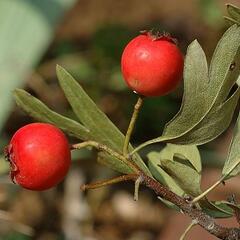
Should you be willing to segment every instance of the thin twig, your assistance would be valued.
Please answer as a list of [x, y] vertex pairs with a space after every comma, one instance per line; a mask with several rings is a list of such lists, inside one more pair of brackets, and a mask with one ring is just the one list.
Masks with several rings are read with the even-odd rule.
[[128, 149], [131, 136], [137, 119], [139, 113], [139, 109], [140, 110], [143, 103], [144, 96], [143, 98], [143, 96], [139, 96], [136, 104], [135, 104], [133, 113], [129, 124], [127, 132], [125, 138], [123, 149], [123, 155], [126, 157], [128, 154]]
[[223, 175], [220, 179], [206, 190], [198, 196], [193, 199], [191, 203], [194, 204], [196, 203], [203, 198], [210, 192], [223, 182], [240, 163], [240, 161], [237, 161], [229, 170], [227, 173], [228, 174]]
[[85, 184], [81, 186], [81, 190], [86, 191], [84, 190], [100, 188], [101, 187], [110, 185], [115, 184], [120, 182], [134, 180], [138, 178], [138, 175], [136, 174], [127, 174], [129, 175], [124, 175], [120, 176], [105, 180], [103, 180], [88, 184]]
[[121, 154], [117, 152], [105, 145], [97, 142], [95, 141], [87, 141], [80, 143], [71, 145], [72, 149], [79, 149], [90, 146], [94, 147], [100, 151], [103, 151], [116, 158], [126, 165], [130, 167], [133, 171], [135, 173], [140, 173], [140, 171], [138, 167], [131, 161], [130, 161], [125, 157]]
[[211, 217], [204, 212], [200, 209], [194, 206], [193, 204], [182, 197], [179, 196], [171, 191], [166, 187], [159, 182], [152, 178], [144, 174], [142, 174], [143, 181], [142, 182], [145, 186], [151, 189], [160, 197], [172, 203], [181, 209], [184, 214], [189, 216], [192, 220], [196, 222], [207, 231], [211, 234], [219, 238], [219, 239], [228, 240], [235, 240], [240, 239], [240, 229], [236, 228], [227, 228], [217, 224], [212, 217]]
[[185, 240], [186, 236], [192, 228], [194, 226], [198, 223], [194, 221], [192, 221], [188, 226], [184, 232], [181, 236], [179, 240]]

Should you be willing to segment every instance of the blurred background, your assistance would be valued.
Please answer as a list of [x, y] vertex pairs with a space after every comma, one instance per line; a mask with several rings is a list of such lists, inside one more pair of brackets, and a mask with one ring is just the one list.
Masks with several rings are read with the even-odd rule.
[[[168, 32], [178, 40], [183, 53], [192, 40], [197, 38], [204, 49], [209, 60], [217, 42], [228, 26], [221, 16], [226, 15], [225, 3], [240, 4], [239, 0], [187, 0], [183, 1], [173, 0], [119, 0], [0, 0], [0, 128], [1, 132], [0, 147], [4, 148], [15, 131], [23, 125], [34, 121], [14, 105], [12, 91], [17, 87], [23, 88], [40, 99], [51, 108], [64, 115], [75, 118], [57, 82], [55, 71], [56, 64], [63, 66], [76, 78], [98, 105], [122, 131], [126, 131], [136, 97], [126, 86], [120, 73], [120, 59], [122, 51], [127, 42], [142, 30], [153, 28]], [[26, 240], [30, 239], [45, 240], [170, 240], [178, 239], [191, 220], [163, 206], [153, 193], [142, 187], [139, 202], [133, 202], [133, 184], [121, 184], [83, 193], [79, 189], [81, 184], [113, 176], [117, 173], [95, 163], [95, 154], [88, 151], [73, 154], [72, 168], [63, 183], [50, 191], [36, 192], [25, 190], [16, 185], [12, 184], [8, 176], [8, 163], [1, 157], [0, 168], [0, 239], [9, 240]], [[164, 124], [174, 116], [180, 106], [182, 94], [182, 85], [174, 93], [164, 97], [147, 99], [138, 120], [132, 141], [136, 144], [161, 135]], [[231, 128], [216, 140], [205, 146], [200, 148], [204, 167], [202, 186], [206, 188], [218, 179], [221, 167], [226, 155], [231, 133]], [[225, 187], [219, 187], [210, 197], [214, 199], [225, 199], [232, 193], [239, 195], [239, 178], [233, 178]], [[189, 239], [215, 239], [197, 226], [189, 235]], [[154, 145], [142, 152], [143, 156], [150, 150], [160, 150], [163, 145]], [[226, 224], [234, 225], [234, 219], [229, 219]]]

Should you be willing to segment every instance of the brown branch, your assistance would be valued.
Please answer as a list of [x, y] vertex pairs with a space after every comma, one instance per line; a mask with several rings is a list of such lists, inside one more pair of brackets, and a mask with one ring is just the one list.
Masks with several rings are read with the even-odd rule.
[[240, 229], [236, 228], [227, 228], [217, 224], [212, 217], [209, 216], [200, 209], [198, 208], [189, 201], [179, 196], [174, 193], [157, 181], [150, 177], [144, 174], [142, 174], [142, 184], [151, 189], [159, 196], [164, 199], [174, 204], [180, 208], [184, 214], [189, 216], [193, 220], [211, 234], [219, 238], [219, 239], [228, 240], [236, 240], [240, 239]]
[[151, 189], [160, 197], [174, 204], [181, 209], [183, 213], [191, 218], [194, 223], [199, 225], [211, 234], [223, 240], [240, 240], [240, 229], [236, 228], [230, 228], [224, 227], [216, 223], [213, 218], [208, 215], [195, 205], [191, 203], [191, 201], [179, 196], [170, 190], [159, 182], [152, 178], [142, 172], [139, 174], [131, 174], [125, 175], [118, 177], [105, 181], [101, 181], [87, 185], [82, 185], [82, 190], [91, 189], [97, 188], [103, 186], [124, 181], [132, 181], [136, 182], [141, 177], [141, 184]]
[[139, 178], [142, 181], [138, 182], [151, 189], [160, 197], [174, 204], [181, 209], [183, 213], [191, 218], [194, 222], [202, 227], [211, 234], [223, 240], [240, 240], [240, 229], [236, 228], [227, 228], [220, 225], [215, 222], [214, 219], [205, 213], [191, 201], [179, 196], [170, 190], [159, 182], [143, 173], [134, 163], [130, 161], [124, 156], [120, 153], [116, 152], [104, 145], [94, 141], [87, 141], [79, 144], [72, 145], [72, 149], [80, 149], [84, 147], [91, 146], [97, 148], [98, 150], [106, 152], [111, 155], [117, 158], [124, 163], [129, 166], [133, 170], [134, 174], [130, 174], [121, 176], [108, 180], [102, 181], [87, 185], [82, 186], [82, 189], [91, 189], [96, 188], [107, 185], [124, 181], [132, 181], [136, 182]]

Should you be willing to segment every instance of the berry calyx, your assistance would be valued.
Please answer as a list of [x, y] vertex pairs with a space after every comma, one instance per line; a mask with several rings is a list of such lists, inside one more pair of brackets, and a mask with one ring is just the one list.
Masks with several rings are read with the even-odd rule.
[[141, 35], [137, 36], [128, 43], [123, 52], [121, 60], [121, 68], [124, 79], [129, 87], [134, 91], [143, 96], [161, 96], [169, 93], [174, 90], [182, 79], [184, 61], [183, 56], [176, 44], [176, 41], [168, 35], [159, 35], [161, 34], [154, 35], [150, 32], [143, 31]]
[[15, 182], [25, 188], [32, 190], [46, 190], [58, 184], [66, 175], [70, 166], [71, 158], [70, 148], [67, 139], [61, 130], [51, 124], [43, 123], [33, 123], [24, 126], [17, 131], [12, 138], [9, 145], [5, 148], [5, 157], [9, 160], [11, 169], [10, 170], [10, 175], [13, 182]]

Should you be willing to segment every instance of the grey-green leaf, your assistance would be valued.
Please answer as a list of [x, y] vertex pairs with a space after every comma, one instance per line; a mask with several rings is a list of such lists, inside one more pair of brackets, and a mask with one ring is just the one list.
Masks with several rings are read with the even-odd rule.
[[233, 137], [231, 142], [227, 159], [225, 162], [222, 172], [222, 175], [227, 177], [228, 178], [238, 175], [240, 172], [240, 166], [238, 165], [240, 162], [240, 120], [240, 114], [239, 114], [234, 130]]
[[240, 28], [236, 25], [234, 25], [228, 29], [222, 37], [218, 43], [213, 55], [212, 60], [210, 66], [209, 75], [210, 79], [209, 86], [209, 98], [210, 108], [213, 105], [217, 106], [225, 101], [232, 87], [236, 81], [240, 73], [240, 56], [239, 51], [240, 43], [239, 38], [240, 40]]
[[71, 135], [76, 137], [82, 140], [86, 140], [90, 138], [90, 131], [85, 127], [77, 122], [73, 120], [63, 116], [51, 110], [44, 104], [42, 102], [25, 91], [21, 89], [16, 89], [14, 92], [14, 96], [17, 104], [27, 113], [34, 118], [39, 121], [50, 123], [52, 123]]
[[224, 18], [228, 24], [230, 26], [234, 24], [238, 24], [239, 26], [240, 22], [239, 20], [239, 22], [236, 20], [230, 17], [226, 16], [224, 16]]
[[[61, 86], [72, 108], [76, 115], [83, 124], [90, 130], [91, 136], [93, 136], [95, 141], [103, 143], [117, 151], [121, 152], [123, 147], [124, 141], [124, 136], [119, 130], [109, 119], [97, 106], [92, 100], [85, 92], [79, 84], [66, 70], [59, 66], [57, 66], [57, 75]], [[139, 155], [136, 154], [132, 157], [135, 162], [143, 171], [149, 175], [151, 175], [149, 171]], [[114, 162], [112, 167], [116, 169], [116, 163]], [[121, 165], [119, 162], [119, 171], [121, 171]], [[132, 147], [129, 148], [132, 149]]]
[[191, 128], [197, 124], [207, 110], [208, 109], [207, 96], [207, 89], [209, 80], [208, 77], [208, 70], [206, 56], [198, 42], [195, 40], [190, 44], [188, 48], [187, 53], [185, 60], [184, 71], [184, 94], [180, 110], [172, 120], [168, 123], [166, 125], [163, 132], [163, 136], [167, 136], [167, 138], [175, 138], [181, 136]]
[[166, 144], [168, 145], [159, 152], [151, 152], [148, 154], [149, 162], [149, 168], [154, 177], [159, 181], [167, 186], [173, 191], [178, 194], [183, 194], [185, 193], [194, 196], [198, 196], [201, 192], [200, 188], [201, 172], [201, 160], [199, 152], [195, 145], [182, 145]]
[[[200, 46], [194, 45], [194, 48], [189, 49], [186, 61], [184, 78], [186, 87], [185, 88], [183, 101], [181, 109], [173, 121], [166, 125], [166, 127], [162, 135], [170, 139], [174, 138], [173, 142], [183, 144], [201, 144], [211, 140], [223, 132], [228, 127], [228, 123], [224, 126], [214, 125], [210, 123], [213, 119], [208, 117], [213, 115], [219, 119], [220, 119], [223, 112], [231, 116], [236, 106], [237, 92], [232, 101], [226, 103], [226, 107], [222, 104], [226, 99], [232, 87], [238, 78], [240, 71], [240, 59], [239, 50], [240, 28], [235, 25], [228, 29], [219, 42], [214, 52], [209, 71], [209, 78], [206, 72], [206, 61], [204, 53], [200, 50]], [[188, 142], [188, 134], [191, 134], [199, 129], [206, 128], [209, 130], [214, 127], [214, 131], [210, 136], [206, 135], [206, 140], [203, 135], [200, 143], [196, 140]], [[194, 58], [199, 58], [199, 69], [194, 64], [192, 67], [191, 62]], [[209, 126], [204, 126], [207, 122]], [[179, 137], [181, 141], [177, 141]], [[197, 78], [198, 75], [202, 77]], [[205, 74], [201, 73], [202, 70]], [[198, 52], [194, 55], [192, 54]]]
[[197, 196], [201, 194], [200, 183], [201, 178], [200, 174], [196, 171], [188, 161], [180, 159], [174, 156], [174, 160], [162, 159], [161, 161], [161, 165], [163, 168], [175, 181], [185, 192], [186, 193], [192, 196]]
[[[214, 52], [210, 66], [209, 73], [207, 73], [207, 67], [205, 55], [200, 46], [196, 41], [191, 44], [188, 49], [184, 69], [184, 95], [181, 108], [174, 118], [166, 125], [162, 136], [148, 141], [140, 145], [137, 149], [138, 150], [150, 144], [164, 141], [179, 144], [203, 144], [212, 140], [221, 134], [228, 126], [234, 112], [239, 95], [239, 89], [237, 89], [231, 97], [227, 99], [232, 88], [239, 76], [240, 72], [240, 55], [239, 51], [240, 43], [240, 27], [233, 25], [226, 31], [220, 40]], [[224, 120], [224, 124], [220, 121]], [[200, 133], [204, 131], [204, 135]]]
[[224, 202], [219, 201], [215, 202], [205, 201], [202, 204], [201, 202], [201, 206], [204, 212], [205, 212], [210, 216], [216, 218], [228, 218], [233, 216], [233, 212], [231, 208], [223, 201]]
[[227, 10], [230, 16], [236, 21], [240, 24], [240, 8], [236, 6], [231, 4], [227, 4]]
[[219, 106], [215, 108], [212, 108], [205, 116], [203, 120], [185, 135], [182, 136], [175, 140], [175, 139], [171, 142], [176, 142], [179, 144], [194, 144], [198, 145], [206, 143], [212, 140], [218, 136], [223, 132], [224, 132], [231, 122], [233, 114], [238, 102], [240, 94], [240, 88], [237, 88], [235, 92], [233, 94], [226, 102]]
[[169, 189], [175, 193], [180, 196], [184, 196], [184, 190], [179, 187], [178, 185], [171, 176], [164, 171], [160, 166], [160, 162], [162, 158], [161, 153], [157, 152], [150, 152], [147, 156], [149, 160], [148, 163], [149, 168], [153, 176], [161, 183], [168, 187], [169, 187]]
[[102, 164], [112, 169], [113, 170], [126, 174], [132, 173], [132, 169], [128, 166], [125, 164], [121, 162], [117, 159], [113, 157], [102, 152], [101, 151], [98, 155], [97, 161], [101, 164]]
[[174, 157], [176, 157], [184, 159], [189, 161], [198, 173], [200, 173], [202, 169], [201, 159], [199, 151], [196, 145], [181, 145], [171, 144], [167, 144], [165, 148], [162, 149], [161, 154], [161, 158], [164, 159], [174, 160]]

